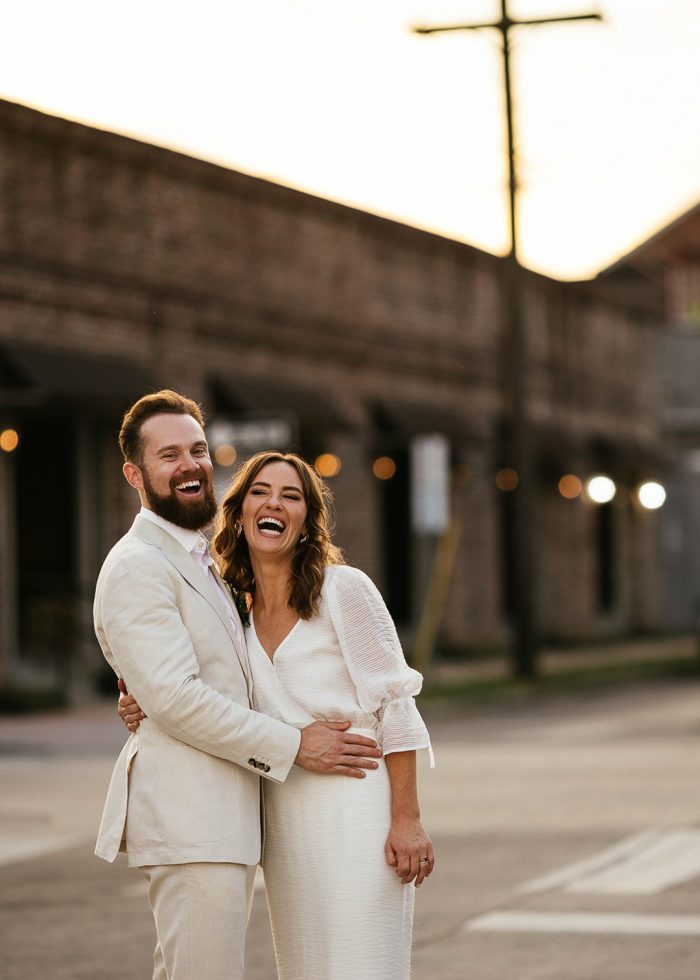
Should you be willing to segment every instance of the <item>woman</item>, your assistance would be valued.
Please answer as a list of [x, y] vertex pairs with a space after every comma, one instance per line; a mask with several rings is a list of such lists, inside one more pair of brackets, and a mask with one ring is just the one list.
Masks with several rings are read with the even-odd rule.
[[238, 471], [224, 500], [213, 543], [223, 576], [243, 605], [255, 708], [301, 728], [315, 720], [349, 719], [355, 731], [378, 739], [385, 754], [378, 767], [355, 779], [320, 776], [294, 767], [283, 785], [265, 784], [265, 881], [280, 980], [401, 980], [410, 976], [410, 953], [414, 884], [419, 887], [434, 867], [432, 844], [421, 823], [416, 788], [415, 750], [430, 747], [428, 733], [412, 699], [421, 687], [421, 676], [406, 665], [392, 621], [377, 589], [361, 571], [345, 565], [329, 534], [328, 491], [313, 469], [297, 455], [267, 452], [254, 456]]

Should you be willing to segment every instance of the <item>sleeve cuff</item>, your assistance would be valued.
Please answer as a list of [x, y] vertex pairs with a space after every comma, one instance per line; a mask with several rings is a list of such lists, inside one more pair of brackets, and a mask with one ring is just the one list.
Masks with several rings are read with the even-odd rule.
[[395, 752], [427, 749], [429, 753], [430, 767], [434, 767], [435, 763], [429, 734], [412, 696], [387, 701], [377, 713], [379, 718], [379, 735], [385, 755]]

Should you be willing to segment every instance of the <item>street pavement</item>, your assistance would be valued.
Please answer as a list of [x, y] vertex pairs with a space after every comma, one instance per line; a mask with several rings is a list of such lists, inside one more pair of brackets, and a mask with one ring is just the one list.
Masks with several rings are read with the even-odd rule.
[[[541, 697], [464, 707], [447, 702], [422, 705], [433, 734], [437, 768], [431, 771], [422, 759], [420, 777], [424, 819], [436, 845], [437, 865], [433, 877], [418, 891], [413, 970], [414, 980], [698, 980], [700, 968], [700, 680], [641, 683], [591, 694]], [[119, 859], [111, 866], [92, 857], [92, 844], [112, 764], [124, 737], [111, 702], [62, 714], [0, 719], [0, 976], [5, 980], [115, 980], [150, 977], [154, 933], [141, 879]], [[274, 980], [275, 972], [263, 892], [257, 890], [247, 945], [247, 980]]]

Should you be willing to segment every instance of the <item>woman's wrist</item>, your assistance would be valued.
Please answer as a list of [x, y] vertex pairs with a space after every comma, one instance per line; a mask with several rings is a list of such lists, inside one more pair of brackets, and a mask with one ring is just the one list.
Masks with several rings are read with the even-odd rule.
[[419, 808], [408, 810], [408, 811], [404, 809], [393, 811], [391, 819], [392, 825], [396, 825], [404, 823], [408, 824], [421, 823], [421, 816]]

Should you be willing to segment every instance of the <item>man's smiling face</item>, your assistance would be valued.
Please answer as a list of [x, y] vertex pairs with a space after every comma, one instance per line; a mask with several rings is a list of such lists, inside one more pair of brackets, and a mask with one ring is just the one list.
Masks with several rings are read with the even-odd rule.
[[156, 514], [184, 528], [199, 529], [209, 524], [215, 515], [216, 507], [213, 486], [213, 469], [204, 432], [198, 422], [191, 415], [175, 414], [162, 414], [149, 417], [141, 427], [142, 460], [140, 465], [125, 463], [125, 474], [130, 483], [138, 489], [143, 503]]

